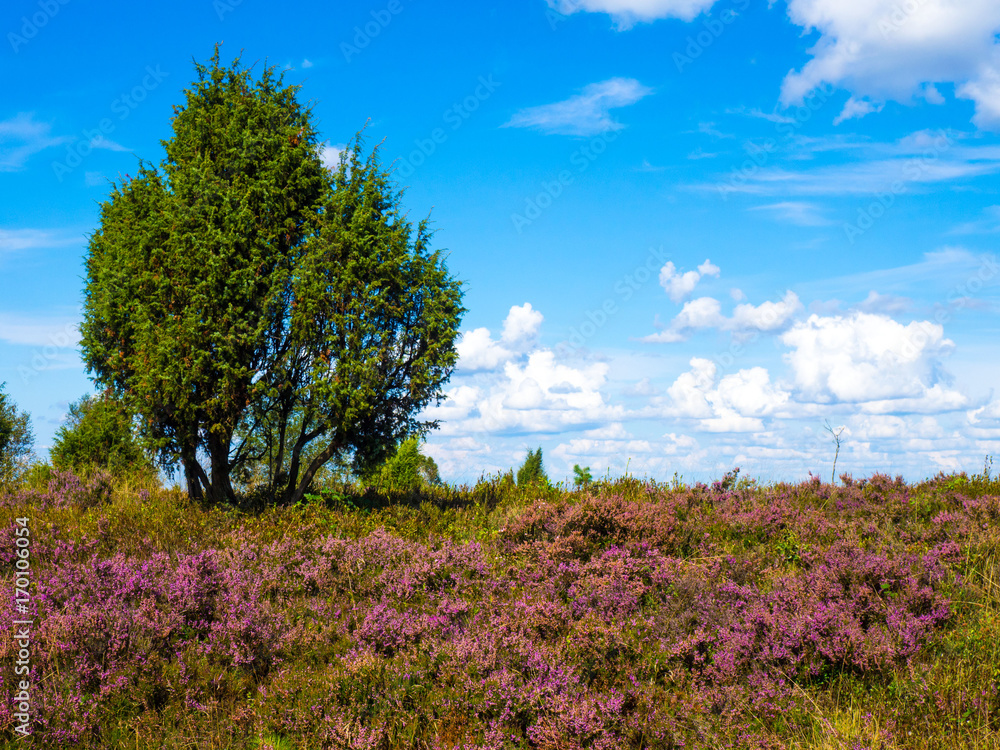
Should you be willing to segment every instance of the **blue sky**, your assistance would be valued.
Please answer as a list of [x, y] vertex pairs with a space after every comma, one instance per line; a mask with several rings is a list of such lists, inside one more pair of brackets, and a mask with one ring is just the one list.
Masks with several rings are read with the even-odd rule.
[[77, 349], [86, 244], [112, 177], [134, 172], [139, 158], [159, 162], [175, 104], [219, 41], [224, 59], [280, 66], [311, 103], [330, 158], [362, 127], [396, 169], [412, 217], [431, 215], [452, 272], [467, 284], [459, 367], [446, 388], [448, 399], [428, 413], [443, 424], [426, 444], [448, 480], [463, 481], [519, 464], [527, 449], [541, 445], [551, 477], [566, 478], [576, 462], [602, 473], [708, 479], [739, 465], [744, 473], [768, 479], [829, 476], [835, 446], [824, 424], [843, 429], [838, 469], [863, 477], [879, 470], [917, 480], [940, 471], [977, 471], [1000, 446], [1000, 396], [997, 392], [1000, 222], [1000, 6], [993, 0], [526, 0], [495, 4], [402, 0], [298, 4], [287, 11], [257, 0], [206, 0], [98, 8], [71, 0], [5, 4], [0, 45], [0, 382], [33, 418], [39, 454], [44, 456], [70, 402], [92, 390]]

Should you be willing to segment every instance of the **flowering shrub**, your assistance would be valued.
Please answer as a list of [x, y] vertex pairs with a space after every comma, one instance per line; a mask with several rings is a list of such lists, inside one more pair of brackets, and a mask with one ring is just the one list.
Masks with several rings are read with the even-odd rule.
[[[1000, 712], [987, 672], [966, 686], [981, 693], [930, 695], [915, 678], [898, 688], [901, 675], [915, 675], [931, 648], [962, 631], [960, 603], [980, 596], [979, 612], [996, 612], [987, 582], [993, 578], [1000, 502], [996, 496], [968, 497], [936, 481], [917, 488], [878, 475], [837, 488], [812, 482], [763, 488], [734, 482], [669, 489], [627, 480], [597, 492], [496, 507], [473, 537], [426, 532], [418, 540], [392, 531], [414, 523], [411, 510], [274, 509], [261, 517], [206, 512], [167, 492], [122, 500], [98, 477], [85, 482], [58, 472], [45, 492], [27, 492], [0, 500], [2, 595], [13, 605], [14, 517], [28, 515], [33, 526], [32, 746], [104, 747], [165, 746], [196, 734], [222, 747], [274, 747], [595, 748], [686, 747], [783, 747], [814, 732], [837, 732], [831, 685], [895, 686], [907, 706], [937, 700], [944, 717], [958, 700], [990, 727]], [[906, 744], [907, 707], [881, 723], [855, 722], [851, 742]], [[13, 742], [12, 673], [0, 673], [0, 734]], [[178, 539], [176, 548], [160, 549], [150, 538], [159, 512], [163, 538]], [[0, 610], [0, 627], [11, 632], [14, 607]], [[0, 659], [12, 664], [13, 644], [0, 640]], [[420, 510], [431, 525], [444, 516], [428, 505]], [[113, 530], [140, 529], [116, 546]], [[360, 529], [355, 535], [329, 531], [332, 527]]]

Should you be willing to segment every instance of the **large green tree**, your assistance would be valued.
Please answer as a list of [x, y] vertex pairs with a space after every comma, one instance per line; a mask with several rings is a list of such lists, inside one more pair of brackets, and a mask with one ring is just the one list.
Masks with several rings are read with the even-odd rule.
[[448, 275], [441, 252], [431, 252], [427, 221], [413, 228], [401, 211], [401, 196], [375, 150], [365, 157], [360, 135], [343, 153], [337, 170], [325, 169], [309, 109], [298, 103], [297, 90], [268, 67], [257, 80], [237, 61], [223, 68], [217, 48], [210, 65], [195, 64], [198, 77], [175, 112], [172, 138], [164, 143], [166, 157], [158, 168], [142, 163], [137, 175], [114, 186], [89, 247], [82, 344], [86, 361], [98, 384], [113, 389], [139, 417], [141, 434], [166, 467], [181, 463], [192, 498], [232, 499], [233, 477], [257, 473], [273, 496], [296, 502], [325, 463], [335, 457], [366, 468], [382, 460], [404, 436], [423, 433], [436, 425], [416, 420], [420, 410], [439, 397], [457, 359], [454, 345], [462, 312], [460, 283]]

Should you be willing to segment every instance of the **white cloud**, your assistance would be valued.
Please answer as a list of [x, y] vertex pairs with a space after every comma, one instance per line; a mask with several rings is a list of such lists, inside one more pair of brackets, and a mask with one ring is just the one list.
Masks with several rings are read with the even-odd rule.
[[980, 219], [962, 224], [951, 231], [950, 234], [969, 234], [992, 233], [1000, 232], [1000, 205], [993, 205], [983, 209], [983, 215]]
[[555, 355], [551, 350], [541, 349], [530, 353], [524, 366], [510, 361], [504, 364], [503, 373], [493, 373], [483, 385], [474, 389], [448, 391], [446, 400], [442, 405], [425, 409], [427, 419], [442, 419], [442, 432], [450, 435], [489, 432], [551, 432], [575, 425], [598, 424], [623, 418], [624, 409], [610, 406], [600, 391], [607, 379], [608, 365], [601, 362], [578, 368], [556, 362]]
[[771, 383], [768, 371], [760, 366], [742, 370], [725, 376], [716, 384], [718, 368], [710, 359], [691, 358], [689, 371], [681, 374], [668, 389], [668, 399], [655, 401], [660, 414], [697, 419], [701, 430], [712, 432], [761, 432], [764, 428], [762, 417], [772, 416], [790, 402], [791, 394], [781, 386]]
[[51, 125], [47, 123], [35, 122], [33, 113], [20, 112], [15, 117], [0, 122], [0, 172], [20, 171], [32, 155], [48, 148], [60, 145], [71, 139], [65, 137], [54, 137], [50, 135]]
[[672, 325], [676, 330], [697, 329], [716, 327], [720, 327], [726, 322], [721, 313], [721, 306], [718, 300], [708, 297], [703, 297], [685, 303], [680, 312], [675, 318]]
[[936, 88], [927, 84], [954, 82], [958, 96], [974, 100], [976, 107], [975, 123], [984, 128], [1000, 127], [1000, 48], [995, 37], [1000, 28], [1000, 5], [994, 0], [916, 0], [910, 4], [892, 0], [788, 0], [789, 19], [806, 30], [820, 32], [820, 38], [810, 52], [814, 56], [801, 70], [790, 72], [783, 82], [781, 97], [784, 104], [798, 104], [810, 92], [827, 83], [848, 89], [853, 97], [838, 120], [865, 113], [872, 105], [864, 99], [908, 102], [919, 96], [933, 102], [941, 100]]
[[494, 340], [490, 330], [484, 327], [462, 333], [456, 345], [456, 349], [459, 355], [458, 370], [466, 372], [493, 370], [531, 348], [536, 342], [539, 329], [544, 319], [543, 315], [527, 302], [520, 306], [512, 306], [502, 326], [501, 342]]
[[707, 258], [704, 263], [698, 266], [696, 271], [689, 271], [682, 274], [678, 272], [673, 262], [668, 262], [660, 269], [659, 282], [674, 302], [679, 303], [689, 296], [703, 276], [711, 276], [718, 277], [720, 273], [719, 267], [711, 263]]
[[326, 168], [334, 171], [338, 169], [340, 162], [341, 155], [346, 148], [346, 144], [332, 145], [325, 141], [321, 146], [320, 155], [321, 162]]
[[548, 0], [549, 7], [566, 16], [579, 11], [603, 13], [611, 15], [619, 29], [628, 29], [637, 22], [650, 22], [658, 19], [677, 18], [688, 21], [711, 8], [716, 0]]
[[456, 349], [459, 355], [458, 370], [465, 371], [494, 370], [501, 364], [509, 360], [514, 356], [513, 352], [497, 343], [492, 339], [490, 330], [486, 328], [479, 328], [471, 331], [466, 331], [462, 333], [456, 345]]
[[307, 69], [313, 67], [314, 63], [308, 59], [303, 59], [301, 66], [303, 69]]
[[854, 306], [855, 309], [865, 312], [874, 313], [884, 313], [888, 314], [904, 312], [909, 310], [912, 305], [910, 299], [889, 294], [884, 295], [880, 294], [874, 290], [871, 290], [866, 299]]
[[896, 411], [934, 411], [958, 408], [967, 401], [960, 393], [946, 389], [939, 381], [943, 376], [941, 358], [953, 351], [954, 343], [944, 337], [942, 326], [926, 321], [904, 325], [884, 315], [855, 312], [848, 317], [823, 317], [814, 314], [782, 335], [781, 341], [794, 350], [784, 356], [792, 368], [796, 385], [804, 397], [820, 403], [839, 402], [860, 403], [865, 410], [877, 413]]
[[721, 304], [716, 298], [702, 297], [685, 303], [680, 312], [672, 321], [669, 327], [658, 333], [643, 337], [641, 341], [652, 343], [673, 343], [686, 340], [693, 331], [714, 328], [740, 334], [755, 331], [772, 332], [786, 327], [803, 308], [797, 295], [789, 289], [782, 300], [775, 302], [767, 301], [757, 306], [745, 303], [736, 306], [731, 317], [724, 316], [721, 311]]
[[980, 424], [984, 422], [1000, 423], [1000, 400], [995, 400], [983, 406], [967, 412], [967, 419], [970, 424]]
[[108, 150], [119, 152], [126, 152], [132, 150], [124, 146], [101, 135], [98, 136], [90, 140], [89, 145], [93, 148]]
[[831, 225], [831, 221], [822, 215], [820, 207], [814, 203], [802, 201], [785, 201], [777, 203], [753, 207], [748, 210], [772, 212], [779, 220], [799, 226], [824, 226]]
[[0, 254], [32, 250], [63, 247], [77, 245], [82, 247], [87, 243], [83, 233], [75, 234], [67, 230], [44, 230], [27, 228], [15, 229], [6, 229], [0, 228]]
[[879, 415], [860, 417], [852, 420], [847, 433], [850, 437], [860, 440], [881, 440], [911, 438], [931, 439], [944, 437], [945, 433], [940, 424], [934, 417], [927, 416], [920, 418]]
[[[771, 196], [877, 195], [893, 191], [900, 193], [917, 193], [948, 183], [961, 183], [1000, 172], [1000, 147], [993, 145], [964, 145], [961, 138], [954, 133], [921, 131], [892, 143], [854, 143], [849, 150], [845, 144], [841, 144], [844, 162], [819, 166], [808, 164], [793, 168], [779, 165], [762, 167], [738, 179], [717, 181], [693, 186], [697, 189], [719, 192]], [[824, 144], [810, 144], [811, 153], [824, 148]]]
[[746, 303], [738, 305], [734, 310], [732, 318], [725, 323], [723, 327], [735, 331], [746, 331], [750, 330], [765, 331], [773, 331], [785, 327], [790, 321], [803, 307], [797, 295], [789, 289], [782, 300], [776, 302], [766, 301], [758, 306], [754, 306]]
[[541, 313], [533, 309], [530, 303], [526, 302], [521, 306], [513, 306], [504, 322], [501, 337], [504, 343], [513, 346], [524, 346], [531, 343], [537, 336], [539, 329], [544, 318]]
[[54, 346], [58, 348], [75, 348], [79, 343], [78, 321], [52, 317], [34, 317], [0, 312], [0, 341], [15, 345], [38, 346]]
[[614, 78], [605, 81], [588, 85], [581, 93], [561, 102], [523, 109], [513, 115], [503, 127], [519, 127], [536, 128], [548, 134], [587, 136], [595, 135], [603, 132], [619, 130], [626, 126], [611, 118], [609, 110], [633, 104], [653, 92], [634, 79]]
[[857, 99], [851, 96], [845, 104], [841, 112], [833, 121], [833, 125], [838, 125], [845, 121], [852, 119], [860, 119], [868, 114], [880, 112], [884, 108], [884, 104], [872, 102], [866, 99]]

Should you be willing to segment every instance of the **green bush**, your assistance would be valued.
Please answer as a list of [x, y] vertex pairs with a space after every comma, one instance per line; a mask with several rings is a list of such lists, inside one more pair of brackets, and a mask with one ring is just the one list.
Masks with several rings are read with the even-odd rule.
[[584, 488], [591, 484], [593, 480], [590, 467], [581, 468], [578, 464], [575, 464], [573, 468], [574, 472], [574, 485], [578, 488]]
[[420, 444], [417, 438], [411, 437], [400, 444], [395, 454], [384, 463], [370, 479], [374, 483], [383, 488], [401, 490], [414, 490], [423, 486], [436, 486], [441, 484], [438, 468], [433, 458], [423, 455], [420, 451]]
[[135, 436], [132, 417], [120, 401], [108, 395], [84, 397], [70, 405], [67, 423], [57, 431], [50, 455], [53, 466], [59, 469], [70, 469], [78, 473], [90, 468], [104, 468], [116, 473], [146, 470], [151, 468], [150, 459], [139, 444]]
[[19, 412], [12, 399], [2, 392], [4, 382], [0, 387], [0, 487], [9, 487], [19, 482], [29, 467], [34, 439], [29, 415], [25, 412]]
[[536, 452], [529, 450], [524, 462], [517, 472], [517, 487], [524, 487], [539, 484], [545, 486], [549, 486], [549, 480], [544, 470], [542, 459], [542, 449], [539, 447]]

